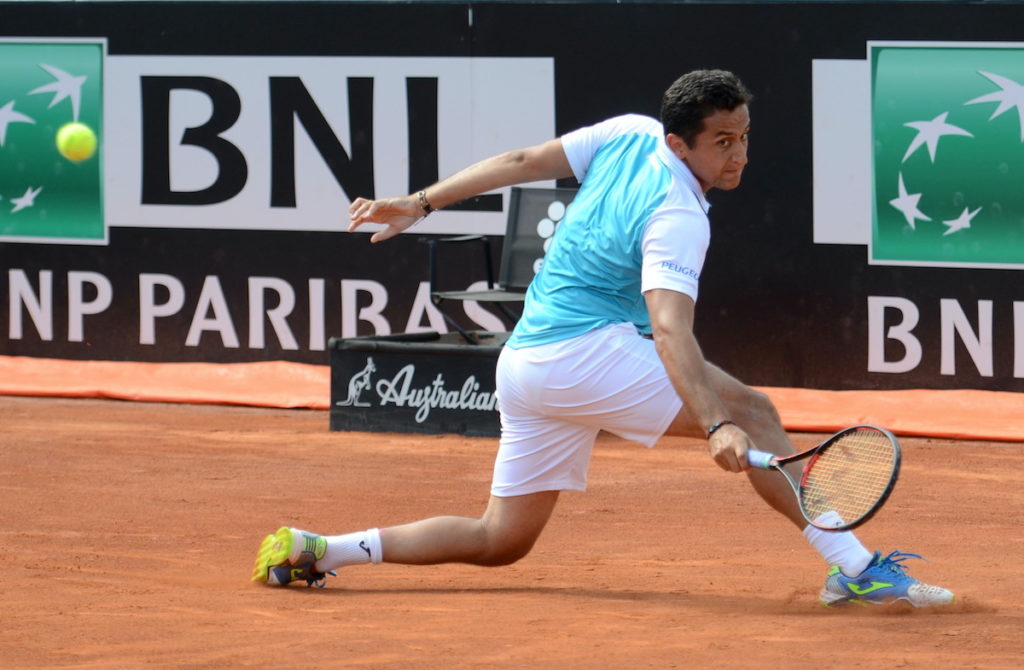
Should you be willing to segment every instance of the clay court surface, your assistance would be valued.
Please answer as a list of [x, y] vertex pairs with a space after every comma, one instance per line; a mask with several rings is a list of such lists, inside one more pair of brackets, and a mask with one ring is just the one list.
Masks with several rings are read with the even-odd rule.
[[[566, 493], [533, 554], [509, 568], [370, 566], [346, 569], [322, 591], [294, 585], [281, 590], [249, 582], [253, 555], [263, 535], [285, 524], [331, 533], [399, 523], [437, 514], [477, 515], [485, 504], [495, 440], [460, 437], [330, 432], [326, 411], [0, 397], [0, 559], [0, 668], [28, 668], [1020, 668], [1024, 663], [1024, 451], [1020, 444], [904, 438], [904, 473], [886, 509], [858, 533], [871, 548], [920, 552], [932, 561], [910, 561], [914, 576], [956, 590], [958, 603], [932, 612], [905, 608], [828, 610], [816, 604], [825, 568], [795, 530], [760, 504], [741, 476], [723, 473], [710, 462], [700, 442], [665, 438], [654, 450], [606, 437], [596, 448], [588, 493]], [[821, 436], [803, 434], [795, 442], [810, 445]]]

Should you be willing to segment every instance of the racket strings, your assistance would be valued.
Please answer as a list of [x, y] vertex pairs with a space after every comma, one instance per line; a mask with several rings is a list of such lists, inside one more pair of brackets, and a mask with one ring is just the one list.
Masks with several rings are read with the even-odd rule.
[[896, 466], [897, 455], [893, 444], [886, 435], [872, 430], [861, 430], [845, 434], [827, 448], [821, 451], [810, 466], [802, 485], [802, 496], [803, 504], [811, 519], [830, 511], [835, 511], [847, 523], [852, 523], [872, 511], [888, 489]]

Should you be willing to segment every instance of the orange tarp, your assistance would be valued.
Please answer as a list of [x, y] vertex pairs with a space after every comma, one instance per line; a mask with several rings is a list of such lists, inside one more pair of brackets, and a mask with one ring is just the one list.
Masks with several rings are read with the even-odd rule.
[[[139, 401], [245, 405], [267, 407], [329, 409], [329, 367], [280, 361], [230, 364], [84, 361], [0, 356], [0, 394], [13, 395], [105, 398]], [[988, 440], [1024, 441], [1024, 393], [966, 390], [828, 391], [809, 389], [762, 387], [775, 403], [788, 431], [828, 432], [861, 422], [883, 426], [899, 435]]]
[[278, 361], [228, 364], [196, 363], [163, 363], [86, 361], [0, 356], [0, 394], [14, 395], [104, 398], [138, 401], [245, 405], [267, 407], [326, 409], [329, 405], [329, 367]]
[[833, 391], [793, 388], [761, 388], [775, 403], [787, 429], [793, 431], [830, 432], [851, 425], [864, 423], [886, 427], [897, 435], [1009, 441], [1024, 441], [1024, 393], [971, 390], [949, 390]]

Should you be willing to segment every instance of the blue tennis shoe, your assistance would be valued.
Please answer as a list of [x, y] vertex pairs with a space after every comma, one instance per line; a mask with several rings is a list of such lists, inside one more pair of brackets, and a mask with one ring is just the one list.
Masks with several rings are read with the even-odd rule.
[[916, 554], [895, 551], [884, 557], [877, 551], [868, 567], [857, 577], [847, 577], [837, 565], [831, 567], [820, 595], [821, 603], [830, 607], [851, 603], [863, 605], [887, 605], [903, 599], [916, 607], [928, 607], [951, 604], [955, 598], [954, 594], [945, 588], [925, 584], [907, 575], [903, 562], [909, 558], [923, 558]]

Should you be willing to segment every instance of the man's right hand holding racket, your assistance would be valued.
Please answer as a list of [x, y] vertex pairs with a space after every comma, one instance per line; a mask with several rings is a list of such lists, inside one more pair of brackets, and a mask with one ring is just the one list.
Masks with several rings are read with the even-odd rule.
[[750, 469], [747, 456], [749, 451], [754, 450], [755, 446], [751, 439], [744, 430], [731, 421], [723, 421], [712, 425], [713, 431], [708, 435], [707, 442], [709, 453], [716, 464], [724, 470], [731, 472], [742, 472]]

